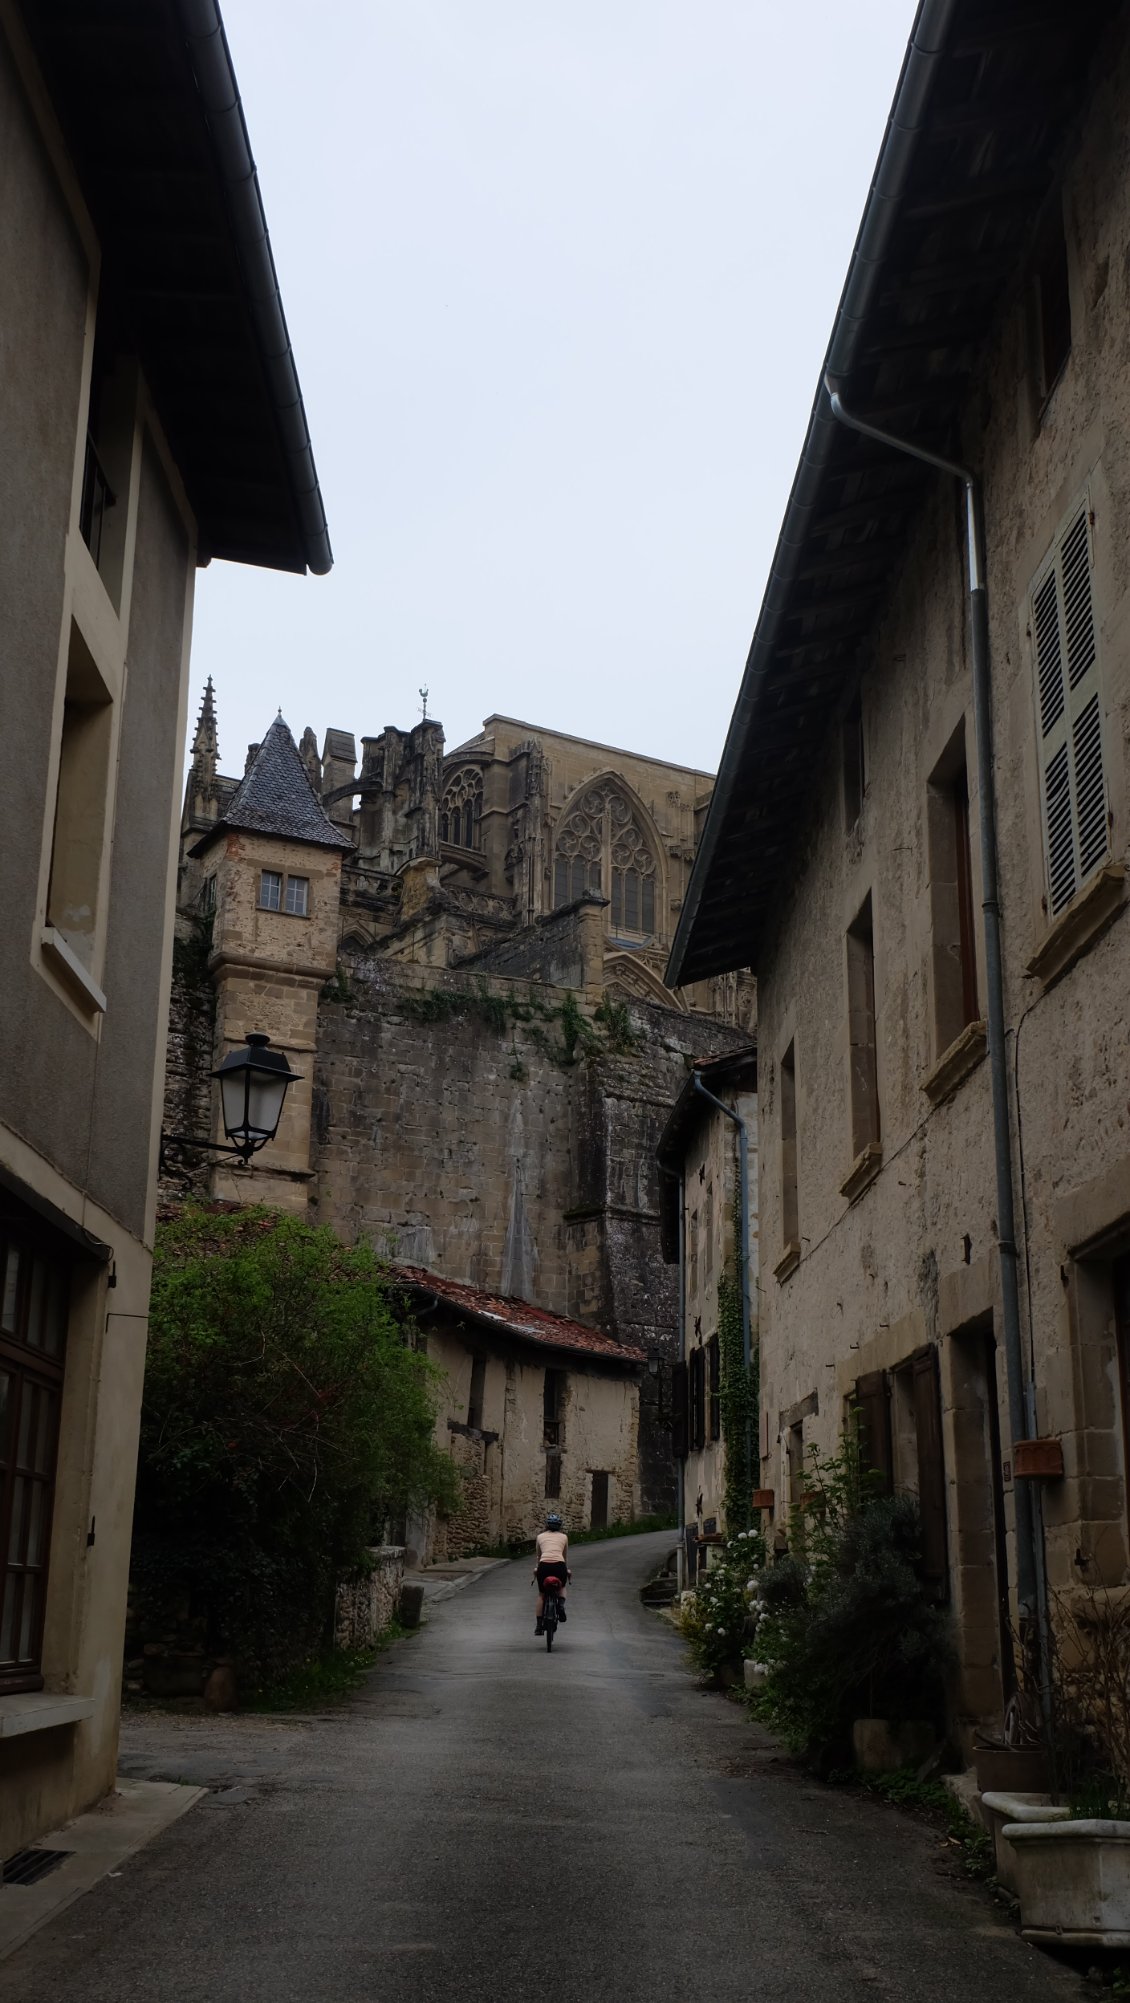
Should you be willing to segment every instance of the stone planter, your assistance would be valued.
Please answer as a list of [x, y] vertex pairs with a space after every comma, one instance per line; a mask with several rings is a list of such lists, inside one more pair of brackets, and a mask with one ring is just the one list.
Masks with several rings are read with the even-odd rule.
[[1066, 1806], [1052, 1805], [1049, 1795], [1035, 1792], [1013, 1793], [990, 1791], [980, 1794], [981, 1806], [984, 1822], [994, 1844], [995, 1875], [999, 1883], [1014, 1896], [1018, 1896], [1015, 1854], [1011, 1843], [1003, 1833], [1007, 1824], [1033, 1822], [1046, 1824], [1070, 1820], [1070, 1809]]
[[1050, 1822], [1019, 1821], [1003, 1825], [1002, 1836], [1012, 1847], [1023, 1938], [1042, 1944], [1117, 1949], [1130, 1949], [1130, 1821], [1085, 1819]]
[[1009, 1794], [1047, 1793], [1051, 1786], [1050, 1758], [1045, 1748], [977, 1748], [974, 1757], [977, 1785], [980, 1792], [990, 1791]]
[[938, 1741], [938, 1733], [929, 1721], [895, 1721], [879, 1718], [861, 1718], [854, 1722], [852, 1728], [852, 1749], [856, 1767], [866, 1773], [885, 1773], [922, 1765], [934, 1751]]

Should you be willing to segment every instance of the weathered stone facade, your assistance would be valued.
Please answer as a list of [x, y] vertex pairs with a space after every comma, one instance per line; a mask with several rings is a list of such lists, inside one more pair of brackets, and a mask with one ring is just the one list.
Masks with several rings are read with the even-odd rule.
[[[674, 1279], [659, 1260], [656, 1139], [693, 1056], [743, 1041], [732, 1020], [682, 1006], [656, 976], [705, 777], [624, 757], [632, 781], [608, 773], [605, 748], [548, 738], [553, 754], [510, 730], [443, 759], [441, 726], [430, 722], [368, 741], [358, 776], [343, 732], [329, 732], [320, 760], [309, 732], [297, 749], [280, 718], [251, 753], [241, 786], [218, 776], [214, 703], [209, 689], [198, 728], [183, 825], [180, 920], [186, 937], [211, 927], [208, 966], [215, 997], [214, 1062], [256, 1027], [284, 1049], [297, 1073], [275, 1143], [246, 1168], [222, 1160], [199, 1176], [215, 1195], [296, 1209], [396, 1259], [595, 1325], [655, 1359], [643, 1385], [636, 1470], [617, 1484], [653, 1511], [672, 1503], [668, 1369], [677, 1345]], [[533, 906], [532, 877], [497, 850], [516, 817], [547, 871], [569, 895], [557, 910]], [[561, 796], [561, 822], [594, 847], [597, 805], [606, 849], [584, 856], [562, 885], [548, 817], [535, 842], [530, 816]], [[748, 977], [728, 978], [697, 997], [746, 1017], [753, 1004]], [[618, 918], [654, 922], [631, 943], [611, 929], [614, 902]], [[174, 1015], [178, 1054], [194, 1043], [183, 1009]], [[593, 808], [573, 819], [577, 794]]]
[[[1048, 154], [1037, 243], [1018, 219], [966, 357], [950, 452], [978, 470], [984, 491], [992, 760], [1002, 925], [1004, 1038], [999, 1090], [1007, 1110], [1019, 1256], [1021, 1400], [1008, 1398], [991, 1064], [985, 1060], [989, 972], [982, 928], [984, 818], [959, 489], [938, 474], [885, 565], [864, 479], [908, 477], [903, 456], [862, 443], [818, 473], [804, 460], [805, 502], [847, 602], [853, 557], [878, 550], [877, 569], [844, 618], [859, 616], [834, 715], [831, 679], [821, 714], [797, 729], [792, 782], [771, 805], [754, 782], [759, 716], [748, 709], [737, 783], [791, 863], [756, 922], [738, 899], [727, 944], [731, 959], [753, 957], [758, 979], [762, 1135], [761, 1478], [782, 1524], [804, 1491], [806, 1453], [834, 1451], [849, 1401], [859, 1407], [869, 1459], [923, 1507], [925, 1573], [953, 1609], [961, 1661], [953, 1720], [966, 1744], [977, 1721], [997, 1720], [1015, 1682], [1019, 1493], [1026, 1492], [1053, 1593], [1130, 1585], [1130, 1158], [1126, 997], [1130, 976], [1126, 883], [1130, 838], [1130, 584], [1126, 516], [1130, 479], [1130, 184], [1126, 176], [1130, 30], [1120, 9], [1090, 59], [1066, 154]], [[919, 295], [914, 256], [933, 242], [893, 248], [874, 295], [917, 312], [916, 352], [944, 355], [963, 261], [951, 247], [953, 285]], [[908, 163], [923, 216], [956, 213], [948, 145], [937, 147], [930, 103], [915, 101], [921, 149]], [[774, 584], [784, 631], [816, 630], [824, 575], [815, 548], [806, 547], [794, 584]], [[887, 369], [885, 307], [876, 305], [859, 341]], [[1043, 350], [1048, 297], [1058, 301], [1054, 368]], [[978, 158], [1004, 142], [988, 105]], [[920, 383], [916, 437], [938, 438]], [[868, 417], [865, 371], [843, 398]], [[1066, 99], [1051, 81], [1032, 130]], [[816, 671], [808, 655], [792, 671], [799, 691]]]

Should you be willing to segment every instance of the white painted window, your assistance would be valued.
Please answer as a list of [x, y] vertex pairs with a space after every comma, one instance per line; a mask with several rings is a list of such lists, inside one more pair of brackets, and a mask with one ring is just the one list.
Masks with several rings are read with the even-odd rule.
[[260, 887], [259, 902], [260, 908], [272, 911], [278, 911], [281, 905], [282, 887], [282, 876], [277, 872], [262, 870], [260, 878]]
[[305, 916], [308, 911], [308, 902], [309, 880], [298, 876], [288, 876], [286, 881], [285, 902], [285, 909], [289, 914]]
[[1103, 761], [1101, 696], [1092, 593], [1092, 554], [1088, 497], [1084, 495], [1054, 544], [1034, 584], [1031, 601], [1042, 814], [1050, 916], [1058, 915], [1109, 854], [1107, 789]]

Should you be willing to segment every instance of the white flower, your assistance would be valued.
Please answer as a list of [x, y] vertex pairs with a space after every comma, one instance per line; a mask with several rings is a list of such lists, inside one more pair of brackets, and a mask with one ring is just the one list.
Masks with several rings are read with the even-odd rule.
[[726, 1638], [725, 1630], [719, 1629], [718, 1632], [719, 1638]]

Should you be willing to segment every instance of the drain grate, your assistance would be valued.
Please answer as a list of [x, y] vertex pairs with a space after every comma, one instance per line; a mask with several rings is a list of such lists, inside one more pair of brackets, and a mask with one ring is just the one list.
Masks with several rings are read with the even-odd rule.
[[2, 1863], [2, 1883], [6, 1886], [32, 1886], [74, 1853], [63, 1850], [31, 1847], [17, 1852]]

